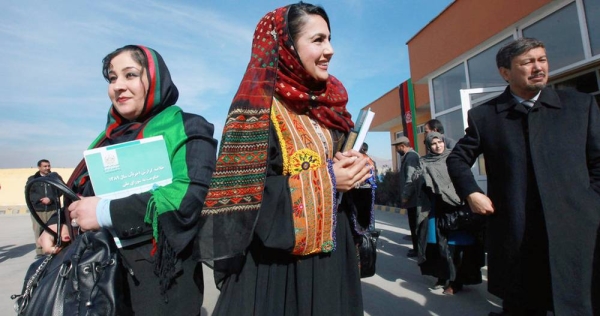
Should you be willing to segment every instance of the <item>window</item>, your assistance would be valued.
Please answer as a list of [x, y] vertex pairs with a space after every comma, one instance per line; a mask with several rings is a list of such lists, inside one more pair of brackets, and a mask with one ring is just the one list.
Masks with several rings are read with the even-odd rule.
[[559, 69], [584, 59], [583, 43], [582, 42], [578, 16], [577, 11], [576, 2], [574, 2], [553, 13], [523, 30], [523, 37], [529, 37], [536, 38], [544, 42], [551, 70]]
[[596, 55], [600, 54], [600, 2], [596, 0], [583, 0], [586, 18], [590, 44], [592, 51], [592, 55]]
[[512, 36], [505, 39], [491, 47], [471, 58], [467, 61], [469, 74], [470, 88], [480, 88], [506, 85], [506, 83], [499, 73], [496, 64], [496, 55], [500, 48], [509, 43], [513, 40]]
[[460, 89], [466, 88], [466, 77], [463, 63], [462, 63], [432, 80], [435, 108], [435, 112], [441, 112], [456, 106], [460, 105]]
[[555, 89], [575, 89], [581, 92], [592, 94], [597, 94], [599, 91], [598, 80], [596, 75], [596, 71], [583, 74], [576, 77], [559, 82], [555, 84]]
[[461, 109], [456, 109], [458, 110], [445, 114], [436, 117], [442, 124], [444, 128], [445, 135], [455, 140], [461, 139], [464, 135], [464, 130], [462, 113]]

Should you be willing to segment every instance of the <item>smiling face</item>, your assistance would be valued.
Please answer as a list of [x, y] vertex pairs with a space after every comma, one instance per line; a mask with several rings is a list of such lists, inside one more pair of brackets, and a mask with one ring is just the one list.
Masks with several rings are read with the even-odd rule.
[[327, 23], [321, 16], [314, 14], [304, 16], [305, 22], [294, 43], [294, 45], [297, 51], [303, 66], [310, 76], [319, 81], [326, 81], [328, 78], [328, 65], [334, 53], [333, 47], [330, 42], [330, 34]]
[[433, 139], [431, 142], [430, 148], [431, 152], [436, 153], [434, 154], [439, 154], [443, 153], [445, 149], [445, 145], [444, 141], [439, 138], [435, 137], [437, 138], [433, 138]]
[[128, 120], [135, 120], [143, 111], [148, 87], [149, 83], [143, 67], [133, 59], [130, 51], [125, 51], [115, 56], [111, 61], [108, 76], [109, 81], [108, 92], [109, 97], [118, 113]]
[[529, 99], [533, 97], [542, 89], [546, 86], [548, 70], [549, 68], [545, 49], [541, 47], [537, 47], [515, 57], [511, 61], [511, 69], [500, 67], [499, 69], [501, 76], [509, 83], [511, 91], [516, 95], [525, 99]]
[[39, 166], [38, 167], [39, 171], [42, 176], [44, 176], [48, 175], [51, 171], [51, 166], [49, 162], [40, 162]]

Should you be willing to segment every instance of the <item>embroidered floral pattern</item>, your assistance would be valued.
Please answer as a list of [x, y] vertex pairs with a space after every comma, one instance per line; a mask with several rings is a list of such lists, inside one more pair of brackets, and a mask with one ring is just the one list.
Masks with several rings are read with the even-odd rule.
[[314, 151], [310, 149], [305, 148], [297, 151], [290, 157], [289, 165], [290, 163], [289, 171], [292, 176], [306, 170], [314, 170], [320, 167], [322, 163], [321, 159], [318, 154]]
[[292, 253], [296, 255], [305, 255], [335, 251], [335, 230], [336, 220], [335, 189], [330, 161], [325, 160], [327, 156], [331, 154], [332, 140], [328, 130], [322, 128], [306, 115], [300, 115], [288, 110], [285, 105], [274, 99], [271, 116], [283, 154], [284, 166], [283, 174], [288, 175], [293, 215], [295, 238], [295, 244]]

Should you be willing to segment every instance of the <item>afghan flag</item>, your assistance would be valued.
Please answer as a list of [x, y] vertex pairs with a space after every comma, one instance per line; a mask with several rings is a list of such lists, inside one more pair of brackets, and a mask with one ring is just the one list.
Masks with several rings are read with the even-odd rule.
[[416, 124], [413, 124], [413, 118], [416, 119], [415, 105], [413, 85], [411, 79], [408, 80], [399, 85], [399, 95], [403, 129], [404, 135], [409, 138], [414, 149], [414, 150], [418, 152], [418, 146], [416, 138], [417, 132]]

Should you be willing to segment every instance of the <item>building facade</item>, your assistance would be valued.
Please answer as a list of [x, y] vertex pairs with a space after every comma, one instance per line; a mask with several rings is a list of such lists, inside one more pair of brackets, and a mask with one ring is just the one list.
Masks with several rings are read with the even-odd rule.
[[[600, 104], [600, 0], [504, 0], [500, 1], [456, 0], [408, 41], [411, 79], [414, 85], [414, 105], [416, 114], [412, 118], [417, 127], [416, 144], [423, 144], [422, 124], [433, 117], [442, 122], [447, 135], [457, 140], [463, 136], [466, 125], [466, 114], [469, 109], [500, 94], [508, 84], [500, 77], [495, 61], [495, 55], [504, 44], [521, 37], [533, 37], [545, 42], [550, 67], [549, 84], [558, 89], [571, 88], [594, 95]], [[397, 86], [367, 106], [377, 113], [372, 130], [377, 131], [390, 131], [390, 142], [403, 134], [398, 92]], [[485, 182], [485, 171], [481, 162], [473, 168], [479, 179]], [[424, 148], [420, 145], [419, 152], [424, 155]], [[394, 153], [395, 166], [398, 158]]]

